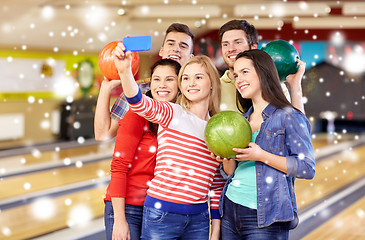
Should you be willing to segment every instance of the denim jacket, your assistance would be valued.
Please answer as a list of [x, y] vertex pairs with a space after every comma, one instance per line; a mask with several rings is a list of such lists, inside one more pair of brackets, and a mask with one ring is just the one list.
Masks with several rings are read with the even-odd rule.
[[[255, 142], [264, 150], [273, 154], [281, 156], [286, 156], [287, 168], [287, 173], [284, 173], [269, 166], [262, 162], [256, 162], [257, 202], [257, 211], [258, 227], [265, 227], [270, 225], [275, 222], [290, 222], [290, 229], [295, 228], [299, 222], [294, 187], [295, 178], [312, 179], [315, 174], [315, 163], [313, 147], [312, 147], [310, 134], [311, 130], [310, 124], [305, 115], [289, 107], [281, 109], [275, 107], [270, 104], [262, 111], [263, 121], [260, 130]], [[221, 216], [223, 216], [223, 201], [228, 186], [234, 175], [227, 176], [221, 167], [222, 175], [228, 179], [221, 195], [219, 208]], [[248, 119], [253, 111], [252, 107], [244, 115]]]

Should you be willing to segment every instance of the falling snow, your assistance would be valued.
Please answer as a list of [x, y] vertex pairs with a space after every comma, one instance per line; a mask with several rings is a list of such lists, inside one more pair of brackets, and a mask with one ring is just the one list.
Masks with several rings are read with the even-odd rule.
[[[364, 82], [363, 76], [365, 71], [365, 52], [363, 43], [351, 43], [345, 34], [340, 30], [333, 31], [325, 50], [310, 50], [310, 56], [306, 55], [307, 66], [306, 75], [303, 81], [303, 100], [307, 116], [312, 124], [313, 132], [311, 136], [314, 146], [315, 154], [321, 157], [317, 164], [317, 178], [310, 181], [297, 181], [296, 188], [301, 190], [298, 194], [298, 205], [302, 207], [309, 206], [316, 201], [321, 201], [336, 190], [337, 184], [350, 184], [364, 176], [363, 167], [364, 157], [359, 153], [357, 144], [364, 142], [363, 135], [359, 130], [354, 134], [353, 126], [351, 121], [364, 118], [364, 112], [365, 94], [363, 90]], [[83, 47], [76, 46], [69, 49], [61, 45], [53, 45], [49, 50], [56, 55], [65, 52], [77, 60], [87, 51], [96, 52], [95, 45], [100, 43], [104, 44], [112, 40], [112, 33], [123, 28], [122, 32], [131, 30], [134, 26], [122, 27], [123, 21], [111, 21], [107, 16], [106, 9], [100, 5], [94, 5], [85, 0], [87, 11], [81, 12], [79, 17], [84, 25], [91, 29], [98, 29], [92, 34], [86, 34], [77, 24], [71, 25], [66, 25], [61, 29], [55, 27], [46, 29], [46, 33], [42, 37], [53, 43], [57, 39], [72, 39], [76, 42], [82, 38]], [[67, 70], [62, 66], [62, 72], [57, 74], [59, 78], [51, 80], [46, 75], [37, 73], [37, 77], [42, 83], [42, 88], [49, 90], [62, 97], [69, 104], [65, 106], [66, 111], [71, 111], [73, 102], [77, 100], [80, 88], [74, 74], [79, 67], [77, 62], [71, 64], [72, 68]], [[53, 130], [52, 119], [53, 114], [50, 109], [38, 113], [34, 108], [43, 108], [49, 103], [49, 99], [40, 97], [30, 93], [22, 104], [26, 105], [28, 113], [33, 117], [40, 116], [36, 131], [49, 132]], [[63, 203], [70, 211], [66, 221], [69, 227], [84, 225], [93, 218], [92, 207], [86, 204], [77, 204], [78, 200], [71, 198], [64, 198]], [[31, 211], [35, 219], [46, 221], [54, 217], [56, 213], [56, 207], [51, 199], [45, 198], [34, 199], [31, 205]], [[56, 146], [50, 158], [53, 163], [82, 170], [86, 165], [86, 161], [64, 156], [62, 147]], [[265, 16], [253, 15], [251, 19], [255, 22], [266, 18], [275, 19], [286, 14], [285, 3], [291, 2], [285, 0], [273, 8], [269, 5], [260, 5], [258, 10], [265, 11]], [[43, 25], [35, 21], [23, 23], [22, 27], [10, 21], [2, 24], [1, 29], [3, 35], [10, 37], [20, 29], [26, 28], [34, 32], [41, 30]], [[57, 17], [57, 12], [63, 9], [67, 12], [75, 11], [74, 5], [66, 5], [61, 8], [54, 8], [43, 4], [39, 10], [42, 20], [51, 26]], [[15, 159], [21, 170], [38, 163], [32, 162], [34, 158], [40, 160], [46, 155], [42, 150], [34, 148], [30, 150], [30, 156]], [[13, 44], [13, 52], [26, 53], [34, 51], [34, 47], [26, 41], [26, 36], [18, 35], [19, 42]], [[19, 70], [11, 83], [16, 89], [11, 90], [18, 91], [23, 89], [23, 83], [29, 80], [29, 73]], [[322, 35], [315, 29], [296, 29], [295, 34], [304, 34], [311, 38], [313, 43], [322, 42]], [[336, 67], [336, 78], [317, 74], [323, 62], [329, 62], [331, 66]], [[215, 18], [209, 14], [205, 14], [202, 19], [196, 21], [192, 24], [193, 30], [206, 28]], [[37, 183], [27, 180], [20, 183], [20, 188], [28, 193], [39, 187]], [[108, 177], [109, 169], [100, 169], [92, 171], [94, 175], [99, 178]], [[365, 215], [364, 207], [355, 209], [356, 221], [364, 221]], [[279, 20], [275, 20], [278, 36], [287, 26], [286, 22]], [[332, 214], [331, 209], [325, 209], [313, 214], [317, 217], [326, 218]], [[1, 233], [5, 236], [11, 236], [14, 230], [6, 224], [1, 226]], [[27, 63], [28, 68], [39, 72], [42, 66], [40, 62]], [[3, 56], [5, 64], [14, 64], [19, 59], [15, 56]], [[310, 16], [291, 15], [293, 23], [298, 24]], [[321, 118], [331, 123], [319, 132], [317, 128]], [[76, 136], [77, 145], [85, 145], [88, 140], [86, 136]], [[348, 223], [341, 219], [334, 222], [336, 228], [345, 228]], [[156, 39], [163, 36], [163, 32], [156, 27], [151, 33]], [[71, 126], [76, 130], [80, 130], [85, 124], [80, 121], [74, 121]], [[331, 121], [341, 119], [350, 122], [347, 127], [339, 129], [338, 121]], [[307, 11], [310, 7], [306, 1], [298, 2], [301, 11]], [[155, 25], [168, 23], [165, 18], [161, 17], [152, 20]], [[230, 13], [221, 12], [220, 16], [223, 20], [233, 17]], [[8, 174], [8, 167], [0, 167], [0, 175]], [[47, 62], [54, 67], [58, 64], [57, 60], [50, 58]], [[311, 13], [314, 18], [321, 19], [324, 13]], [[354, 147], [344, 147], [344, 143], [355, 141]], [[298, 153], [298, 160], [305, 160], [305, 153]], [[265, 178], [266, 183], [273, 184], [273, 178], [269, 176]], [[340, 99], [345, 90], [351, 94], [344, 99]], [[153, 153], [157, 151], [156, 146], [150, 146], [148, 151]], [[199, 5], [202, 1], [192, 0], [190, 5]], [[161, 0], [161, 4], [170, 5], [173, 1]], [[115, 152], [113, 157], [123, 157], [124, 153]], [[60, 174], [52, 169], [52, 177], [57, 178]], [[241, 186], [240, 180], [234, 180], [232, 185]], [[121, 6], [127, 6], [130, 1], [120, 1]], [[12, 9], [4, 6], [2, 10], [4, 14]], [[188, 172], [189, 176], [197, 175], [191, 168]], [[320, 112], [334, 114], [331, 116], [321, 116]], [[170, 158], [165, 165], [173, 166], [173, 162]], [[147, 14], [150, 9], [146, 6], [141, 9]], [[178, 119], [174, 119], [171, 124], [179, 125]], [[163, 206], [158, 202], [154, 207], [159, 209]], [[323, 12], [328, 14], [332, 9], [326, 8]], [[12, 99], [0, 99], [5, 104]], [[317, 113], [312, 111], [314, 107], [320, 108]], [[61, 153], [60, 159], [56, 160], [54, 156]], [[210, 190], [209, 197], [213, 196], [216, 192]], [[315, 146], [320, 142], [324, 142], [322, 147]], [[177, 174], [181, 171], [178, 167], [174, 167]], [[15, 119], [13, 124], [19, 124], [19, 119]], [[200, 39], [201, 43], [207, 43], [206, 39]], [[296, 41], [286, 39], [295, 45]], [[189, 186], [185, 184], [184, 189], [188, 190]], [[322, 187], [323, 182], [327, 183], [326, 187]], [[0, 183], [7, 180], [2, 177]], [[228, 108], [222, 104], [221, 109]], [[303, 47], [303, 55], [307, 50]], [[118, 10], [119, 15], [125, 14]], [[358, 16], [352, 16], [355, 21]], [[307, 128], [302, 123], [300, 127]], [[268, 197], [265, 202], [271, 201]], [[352, 178], [346, 183], [348, 177]], [[88, 156], [89, 160], [94, 156]], [[45, 182], [52, 179], [44, 179]], [[147, 186], [152, 182], [148, 181]]]

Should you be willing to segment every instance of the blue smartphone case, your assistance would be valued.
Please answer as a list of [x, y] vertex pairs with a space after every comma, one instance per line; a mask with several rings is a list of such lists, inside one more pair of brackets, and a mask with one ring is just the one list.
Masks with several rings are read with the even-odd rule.
[[151, 49], [151, 46], [152, 40], [151, 36], [135, 36], [133, 37], [127, 37], [123, 38], [123, 43], [126, 48], [126, 51], [147, 51]]

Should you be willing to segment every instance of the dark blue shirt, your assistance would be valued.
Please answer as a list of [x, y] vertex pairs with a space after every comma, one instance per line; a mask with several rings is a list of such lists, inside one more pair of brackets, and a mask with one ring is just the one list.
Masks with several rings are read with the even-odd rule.
[[[263, 123], [261, 124], [260, 131], [255, 142], [264, 150], [273, 154], [286, 157], [287, 169], [287, 173], [282, 172], [269, 166], [262, 162], [256, 162], [257, 204], [257, 209], [258, 227], [263, 227], [268, 226], [275, 222], [290, 222], [290, 229], [295, 228], [298, 223], [298, 213], [294, 189], [294, 184], [295, 178], [312, 179], [315, 174], [315, 164], [314, 153], [311, 141], [311, 126], [304, 114], [292, 108], [288, 107], [281, 109], [275, 107], [270, 104], [262, 111]], [[221, 196], [220, 205], [220, 213], [223, 217], [223, 201], [226, 190], [234, 174], [228, 177], [222, 169], [222, 175], [227, 177], [228, 179]], [[248, 120], [252, 112], [252, 107], [244, 115]]]

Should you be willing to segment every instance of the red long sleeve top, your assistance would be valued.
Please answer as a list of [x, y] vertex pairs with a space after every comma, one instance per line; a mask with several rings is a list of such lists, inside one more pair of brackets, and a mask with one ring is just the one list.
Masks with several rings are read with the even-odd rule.
[[125, 198], [125, 202], [126, 204], [143, 206], [149, 182], [153, 177], [156, 160], [157, 140], [156, 135], [149, 129], [149, 122], [132, 111], [128, 111], [122, 120], [118, 120], [119, 127], [116, 139], [113, 157], [111, 164], [111, 180], [107, 189], [105, 201], [111, 201], [111, 197], [118, 197]]

